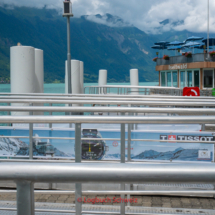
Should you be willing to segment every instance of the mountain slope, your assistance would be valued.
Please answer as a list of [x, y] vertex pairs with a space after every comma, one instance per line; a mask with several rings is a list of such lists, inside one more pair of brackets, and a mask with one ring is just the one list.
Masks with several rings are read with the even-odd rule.
[[[155, 70], [155, 65], [152, 61], [154, 54], [150, 47], [156, 40], [135, 27], [124, 24], [122, 20], [113, 16], [109, 14], [106, 15], [109, 22], [109, 26], [99, 23], [93, 22], [86, 16], [71, 19], [71, 52], [72, 58], [84, 61], [85, 67], [85, 82], [97, 82], [98, 69], [108, 69], [108, 82], [122, 82], [129, 81], [129, 69], [134, 68], [138, 68], [140, 72], [140, 81], [158, 81], [158, 76]], [[22, 7], [11, 9], [0, 8], [0, 72], [0, 77], [9, 78], [9, 48], [19, 42], [24, 45], [36, 47], [44, 50], [45, 72], [45, 82], [52, 82], [56, 79], [64, 83], [65, 61], [67, 55], [66, 40], [66, 20], [55, 10], [28, 8]], [[111, 27], [110, 21], [120, 26], [119, 23], [124, 25], [121, 27]], [[98, 15], [96, 17], [102, 17]]]

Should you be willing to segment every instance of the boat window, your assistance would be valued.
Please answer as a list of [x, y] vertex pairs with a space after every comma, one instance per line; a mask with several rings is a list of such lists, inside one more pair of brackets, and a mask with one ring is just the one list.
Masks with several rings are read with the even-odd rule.
[[204, 88], [213, 88], [213, 70], [204, 70]]
[[184, 88], [185, 86], [185, 71], [181, 71], [180, 74], [180, 88]]
[[173, 87], [178, 87], [178, 76], [177, 72], [172, 72], [173, 82]]
[[171, 78], [171, 72], [167, 72], [167, 86], [170, 87], [172, 86], [172, 84], [171, 81], [172, 83]]
[[195, 71], [194, 72], [194, 87], [200, 87], [200, 83], [199, 78], [200, 78], [199, 71], [197, 70]]
[[166, 86], [166, 83], [165, 72], [161, 72], [161, 86]]
[[187, 87], [193, 87], [192, 80], [192, 71], [187, 71]]

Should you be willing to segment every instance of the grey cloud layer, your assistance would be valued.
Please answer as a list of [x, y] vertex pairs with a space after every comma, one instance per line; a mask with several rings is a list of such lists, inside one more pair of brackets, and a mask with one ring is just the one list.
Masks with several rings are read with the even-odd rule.
[[[98, 13], [103, 14], [108, 13], [119, 16], [119, 17], [145, 31], [150, 31], [154, 28], [159, 26], [159, 22], [166, 19], [170, 19], [174, 21], [184, 20], [184, 24], [176, 27], [175, 30], [187, 30], [195, 32], [202, 32], [206, 31], [207, 27], [207, 1], [197, 0], [128, 0], [72, 0], [73, 4], [73, 12], [75, 16], [86, 15], [94, 15]], [[0, 4], [1, 3], [13, 4], [19, 6], [43, 7], [45, 3], [50, 8], [62, 8], [62, 0], [0, 0]], [[215, 32], [215, 16], [213, 12], [215, 9], [215, 0], [210, 0], [210, 12], [211, 10], [210, 21], [211, 31]], [[166, 26], [166, 30], [169, 30], [170, 26]]]

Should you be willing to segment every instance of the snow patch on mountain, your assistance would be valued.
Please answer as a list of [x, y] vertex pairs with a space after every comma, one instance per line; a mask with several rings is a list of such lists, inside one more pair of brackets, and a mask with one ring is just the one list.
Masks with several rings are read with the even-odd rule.
[[[198, 155], [199, 149], [185, 149], [180, 147], [173, 151], [161, 152], [159, 152], [152, 150], [145, 151], [141, 153], [140, 154], [133, 157], [132, 159], [139, 159], [144, 160], [142, 159], [153, 160], [175, 160], [192, 161], [198, 161]], [[212, 159], [212, 155], [211, 157], [210, 161]]]
[[117, 16], [113, 16], [113, 15], [106, 13], [108, 14], [103, 15], [103, 16], [99, 14], [95, 15], [86, 15], [81, 17], [84, 18], [89, 21], [95, 22], [101, 24], [106, 25], [110, 27], [132, 27], [134, 26], [129, 23], [124, 21], [124, 20]]

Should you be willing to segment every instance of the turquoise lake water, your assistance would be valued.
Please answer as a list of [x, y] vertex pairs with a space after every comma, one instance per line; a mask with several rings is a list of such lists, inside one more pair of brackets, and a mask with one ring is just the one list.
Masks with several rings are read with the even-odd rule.
[[[65, 84], [63, 83], [54, 84], [56, 83], [50, 83], [52, 84], [44, 84], [44, 93], [65, 93]], [[10, 84], [0, 84], [0, 92], [10, 92]], [[141, 86], [156, 86], [160, 83], [156, 82], [142, 82], [138, 84]], [[108, 83], [108, 85], [130, 85], [130, 83]], [[85, 87], [90, 86], [96, 86], [99, 84], [97, 83], [85, 83], [84, 85]]]

